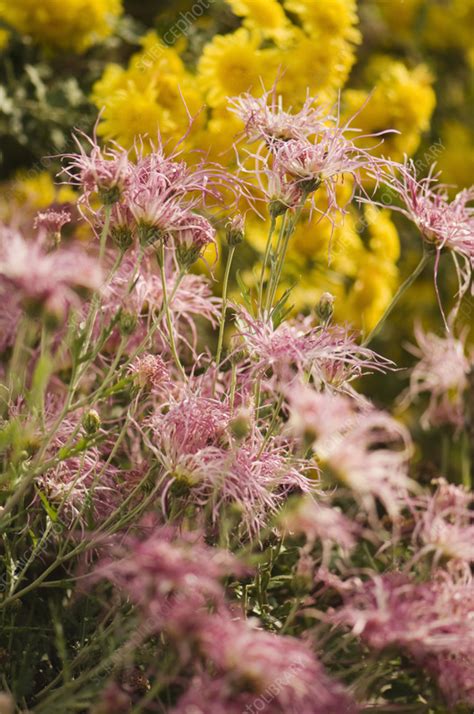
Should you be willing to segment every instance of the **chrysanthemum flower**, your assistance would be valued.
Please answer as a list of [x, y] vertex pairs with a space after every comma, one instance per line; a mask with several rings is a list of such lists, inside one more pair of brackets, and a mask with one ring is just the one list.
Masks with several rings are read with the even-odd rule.
[[344, 328], [337, 326], [313, 326], [311, 318], [304, 318], [293, 322], [287, 321], [275, 328], [271, 320], [256, 320], [241, 307], [238, 314], [237, 325], [239, 338], [251, 361], [251, 370], [256, 373], [264, 374], [270, 371], [283, 385], [298, 375], [309, 374], [317, 385], [325, 384], [344, 389], [350, 381], [372, 369], [382, 370], [389, 367], [391, 363], [368, 349], [359, 346], [351, 334]]
[[109, 36], [113, 31], [113, 24], [122, 11], [122, 5], [121, 0], [70, 0], [66, 3], [61, 3], [56, 0], [44, 0], [40, 5], [34, 0], [19, 0], [13, 4], [3, 1], [0, 4], [0, 17], [19, 32], [32, 37], [42, 44], [60, 50], [72, 50], [78, 52], [82, 52], [92, 45]]
[[[397, 573], [374, 576], [364, 583], [355, 577], [340, 590], [345, 604], [332, 614], [331, 621], [350, 626], [353, 633], [375, 650], [397, 647], [410, 655], [419, 666], [423, 666], [434, 675], [451, 704], [474, 704], [474, 589], [471, 575], [468, 569], [450, 572], [438, 571], [429, 582], [415, 583], [407, 576]], [[443, 664], [451, 662], [459, 689], [455, 693], [446, 676], [437, 677], [443, 670]]]
[[309, 491], [314, 485], [303, 475], [293, 462], [286, 446], [274, 437], [265, 439], [255, 425], [251, 425], [246, 437], [234, 443], [231, 417], [228, 407], [217, 399], [190, 394], [171, 404], [162, 412], [157, 413], [147, 421], [150, 429], [149, 445], [164, 469], [169, 480], [162, 499], [172, 498], [171, 486], [175, 483], [184, 487], [187, 501], [203, 509], [207, 508], [212, 524], [216, 523], [223, 508], [233, 505], [241, 511], [242, 532], [253, 536], [273, 516], [289, 493]]
[[97, 262], [76, 248], [60, 249], [47, 253], [39, 241], [27, 241], [18, 233], [3, 227], [0, 231], [0, 282], [6, 290], [10, 287], [16, 290], [24, 308], [32, 314], [42, 313], [55, 323], [63, 321], [70, 306], [80, 304], [79, 293], [85, 290], [90, 291], [98, 290], [101, 285], [101, 272]]
[[469, 373], [473, 366], [474, 356], [470, 358], [466, 353], [465, 341], [466, 333], [458, 339], [449, 333], [444, 337], [440, 337], [432, 333], [425, 333], [418, 324], [414, 329], [418, 346], [413, 346], [410, 350], [419, 360], [410, 373], [410, 386], [405, 398], [414, 402], [422, 393], [427, 393], [429, 397], [429, 405], [422, 417], [421, 422], [424, 428], [434, 427], [442, 425], [450, 425], [461, 429], [465, 421], [465, 392], [469, 384]]
[[[353, 714], [357, 708], [341, 685], [331, 679], [305, 643], [291, 637], [283, 637], [257, 629], [250, 622], [220, 617], [211, 619], [208, 629], [202, 633], [202, 649], [217, 670], [216, 678], [212, 681], [206, 677], [196, 681], [178, 704], [174, 714], [184, 714], [194, 705], [196, 712], [210, 712], [209, 705], [216, 700], [216, 712], [259, 711], [274, 714]], [[212, 693], [213, 699], [208, 698], [208, 693]]]
[[300, 434], [307, 444], [312, 442], [314, 452], [323, 470], [352, 492], [354, 496], [367, 510], [370, 516], [375, 516], [375, 500], [380, 501], [391, 516], [396, 515], [413, 484], [407, 476], [407, 464], [411, 451], [411, 440], [408, 431], [388, 414], [374, 409], [367, 403], [360, 403], [346, 396], [318, 392], [303, 388], [303, 394], [299, 398], [297, 389], [294, 397], [290, 396], [290, 406], [291, 412], [289, 428]]
[[201, 85], [206, 94], [208, 103], [213, 107], [225, 102], [227, 98], [249, 91], [259, 92], [262, 81], [274, 76], [278, 66], [278, 62], [273, 49], [260, 49], [261, 40], [258, 33], [251, 33], [245, 28], [240, 28], [236, 32], [226, 35], [217, 35], [205, 46], [198, 65], [198, 77]]
[[422, 548], [415, 554], [417, 559], [427, 553], [435, 553], [434, 564], [443, 559], [452, 559], [469, 563], [474, 562], [474, 512], [472, 508], [474, 501], [474, 495], [462, 487], [447, 483], [444, 479], [439, 479], [435, 494], [421, 496], [417, 499], [413, 513], [415, 520], [415, 527], [413, 531], [413, 541]]
[[394, 164], [385, 179], [401, 200], [402, 207], [392, 206], [415, 223], [429, 247], [433, 247], [436, 252], [435, 281], [441, 252], [445, 249], [450, 252], [455, 265], [459, 283], [459, 296], [463, 295], [470, 285], [474, 263], [474, 207], [470, 206], [474, 199], [474, 188], [463, 190], [450, 202], [446, 186], [437, 183], [433, 165], [428, 175], [422, 179], [418, 179], [415, 163], [407, 158], [402, 166]]
[[356, 536], [361, 531], [359, 527], [339, 510], [319, 502], [311, 496], [306, 496], [297, 500], [295, 504], [290, 504], [278, 521], [292, 534], [304, 534], [309, 545], [313, 545], [315, 541], [319, 540], [325, 545], [338, 545], [345, 550], [349, 551], [356, 545]]
[[59, 240], [62, 227], [71, 221], [71, 215], [69, 211], [64, 210], [58, 211], [50, 208], [49, 210], [37, 213], [34, 222], [33, 227], [39, 231], [44, 232], [47, 236], [51, 236], [56, 244]]
[[167, 391], [171, 384], [169, 370], [163, 359], [160, 356], [147, 353], [136, 357], [129, 367], [129, 373], [133, 375], [139, 387], [144, 388], [149, 388], [157, 392]]
[[277, 44], [284, 43], [289, 25], [289, 21], [283, 9], [277, 0], [226, 0], [235, 14], [243, 18], [244, 26], [253, 32], [262, 33], [263, 37], [273, 39]]
[[175, 228], [173, 233], [175, 252], [178, 264], [184, 267], [188, 267], [194, 263], [199, 257], [204, 249], [211, 243], [215, 244], [215, 229], [207, 219], [193, 212], [189, 212], [184, 215]]

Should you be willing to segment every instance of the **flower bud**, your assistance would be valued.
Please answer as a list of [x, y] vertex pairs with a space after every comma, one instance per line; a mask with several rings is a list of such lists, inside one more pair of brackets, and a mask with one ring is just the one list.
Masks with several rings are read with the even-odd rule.
[[128, 311], [124, 310], [120, 312], [120, 317], [118, 323], [119, 329], [122, 336], [128, 336], [132, 334], [135, 329], [137, 323], [137, 319], [135, 315]]
[[244, 232], [244, 220], [241, 215], [237, 215], [227, 224], [226, 229], [226, 240], [229, 247], [238, 245], [243, 242], [245, 233]]
[[230, 421], [229, 426], [231, 432], [233, 436], [237, 441], [241, 441], [247, 437], [250, 431], [252, 422], [251, 419], [251, 414], [250, 410], [246, 408], [242, 408], [237, 413], [234, 418]]
[[95, 409], [90, 409], [84, 416], [82, 420], [82, 425], [87, 434], [92, 435], [96, 433], [99, 429], [101, 424], [101, 420], [99, 414]]
[[316, 313], [318, 317], [323, 324], [327, 324], [332, 318], [334, 310], [334, 305], [335, 299], [333, 295], [328, 292], [322, 293], [322, 295], [316, 307]]

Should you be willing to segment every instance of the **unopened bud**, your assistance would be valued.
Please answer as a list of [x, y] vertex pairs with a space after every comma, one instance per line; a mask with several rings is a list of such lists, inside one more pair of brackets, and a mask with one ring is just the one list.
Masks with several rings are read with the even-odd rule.
[[241, 441], [247, 437], [250, 431], [252, 422], [251, 419], [251, 414], [250, 410], [246, 408], [242, 408], [237, 413], [233, 419], [229, 422], [229, 427], [232, 434], [237, 441]]
[[90, 409], [84, 416], [82, 420], [82, 425], [87, 434], [91, 435], [96, 433], [99, 429], [101, 424], [101, 420], [99, 414], [95, 409]]
[[269, 208], [270, 215], [274, 218], [283, 215], [288, 210], [288, 206], [283, 202], [277, 199], [275, 199], [270, 201]]
[[116, 225], [111, 228], [111, 234], [112, 238], [115, 243], [121, 250], [125, 252], [132, 245], [133, 241], [133, 236], [132, 231], [129, 226], [123, 225]]
[[136, 316], [132, 313], [124, 310], [125, 311], [121, 311], [120, 316], [118, 323], [120, 332], [122, 336], [127, 336], [132, 334], [136, 328], [137, 320]]
[[226, 240], [229, 247], [238, 245], [243, 242], [245, 233], [244, 232], [244, 218], [240, 215], [238, 215], [227, 224], [226, 229]]
[[322, 295], [316, 307], [316, 313], [318, 317], [323, 324], [327, 324], [332, 318], [334, 310], [334, 305], [335, 299], [333, 295], [328, 292], [322, 293]]

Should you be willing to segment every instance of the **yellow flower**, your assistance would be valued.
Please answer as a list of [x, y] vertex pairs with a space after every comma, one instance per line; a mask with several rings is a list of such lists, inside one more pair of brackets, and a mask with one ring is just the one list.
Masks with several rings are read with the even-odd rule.
[[474, 0], [450, 0], [450, 3], [442, 3], [428, 2], [426, 24], [423, 35], [425, 40], [430, 47], [437, 49], [462, 48], [467, 51], [472, 50], [472, 35], [474, 24]]
[[264, 37], [268, 37], [276, 41], [284, 43], [288, 33], [289, 22], [281, 5], [275, 0], [226, 0], [235, 15], [244, 18], [244, 26], [251, 30], [261, 32]]
[[27, 222], [32, 220], [36, 212], [49, 207], [53, 204], [68, 204], [76, 202], [77, 197], [71, 186], [55, 184], [51, 175], [46, 171], [37, 172], [33, 169], [27, 172], [23, 171], [17, 173], [11, 181], [3, 184], [0, 194], [0, 220], [8, 224], [14, 217], [17, 221], [19, 216]]
[[143, 40], [143, 50], [132, 57], [127, 70], [113, 64], [107, 67], [101, 79], [97, 81], [93, 88], [92, 99], [98, 108], [104, 110], [98, 132], [107, 139], [114, 139], [127, 148], [132, 146], [136, 136], [147, 134], [153, 141], [159, 132], [165, 141], [169, 139], [176, 142], [185, 134], [189, 124], [189, 115], [196, 117], [191, 134], [197, 132], [204, 120], [203, 116], [198, 116], [203, 105], [203, 99], [193, 76], [186, 69], [177, 51], [162, 44], [155, 33], [149, 33]]
[[[436, 98], [431, 86], [432, 78], [423, 64], [409, 70], [403, 63], [385, 57], [376, 59], [369, 65], [367, 76], [370, 85], [376, 87], [371, 94], [365, 90], [347, 89], [344, 94], [345, 112], [348, 117], [362, 108], [357, 117], [357, 127], [365, 133], [376, 132], [387, 129], [395, 129], [401, 133], [386, 136], [382, 145], [377, 149], [378, 153], [390, 156], [393, 160], [402, 160], [404, 154], [413, 155], [420, 143], [422, 133], [428, 129], [431, 116], [435, 106]], [[374, 145], [374, 140], [368, 140], [368, 145]]]
[[392, 299], [396, 285], [398, 273], [397, 268], [392, 264], [379, 258], [373, 254], [367, 253], [359, 268], [357, 277], [349, 292], [346, 303], [340, 310], [336, 302], [335, 311], [336, 319], [348, 321], [365, 332], [370, 331], [377, 323], [390, 303]]
[[370, 204], [364, 207], [364, 216], [369, 236], [369, 246], [372, 252], [380, 258], [394, 263], [397, 262], [400, 256], [400, 242], [398, 232], [391, 218], [390, 211], [384, 209], [382, 210]]
[[442, 180], [449, 184], [453, 184], [460, 188], [469, 187], [472, 183], [472, 178], [474, 174], [474, 130], [469, 126], [464, 125], [457, 121], [451, 121], [444, 124], [442, 128], [442, 142], [444, 149], [437, 160], [437, 166], [442, 172]]
[[305, 30], [314, 40], [319, 39], [328, 44], [335, 39], [342, 39], [354, 43], [359, 43], [361, 39], [360, 33], [356, 26], [358, 22], [356, 0], [333, 0], [322, 2], [315, 0], [284, 0], [284, 5], [287, 10], [296, 14], [301, 20]]
[[198, 73], [200, 84], [206, 94], [208, 103], [213, 107], [226, 102], [227, 98], [248, 91], [258, 95], [263, 92], [262, 83], [271, 84], [274, 80], [277, 72], [276, 55], [273, 49], [259, 49], [260, 43], [260, 38], [257, 33], [250, 33], [246, 28], [240, 28], [236, 32], [226, 35], [216, 35], [211, 42], [205, 46], [198, 65]]
[[31, 36], [35, 40], [44, 45], [59, 50], [70, 50], [81, 52], [112, 34], [114, 23], [122, 11], [121, 0], [40, 0], [14, 0], [0, 0], [0, 18], [9, 24], [20, 33]]
[[4, 29], [5, 28], [0, 28], [0, 51], [5, 49], [8, 45], [9, 44], [10, 36], [11, 36], [9, 31]]

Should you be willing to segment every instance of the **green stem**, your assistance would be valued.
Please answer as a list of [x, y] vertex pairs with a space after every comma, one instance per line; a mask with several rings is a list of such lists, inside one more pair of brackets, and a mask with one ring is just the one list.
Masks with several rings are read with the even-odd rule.
[[160, 272], [162, 284], [163, 296], [163, 306], [168, 329], [171, 352], [175, 362], [183, 378], [186, 380], [186, 374], [180, 360], [176, 347], [174, 335], [174, 331], [172, 323], [167, 291], [165, 267], [165, 253], [164, 244], [162, 243], [160, 247], [159, 260]]
[[229, 248], [223, 283], [222, 300], [222, 311], [220, 321], [219, 333], [216, 357], [216, 366], [219, 367], [222, 352], [224, 333], [226, 321], [226, 316], [228, 292], [228, 285], [231, 267], [236, 246], [232, 244]]
[[276, 224], [276, 217], [273, 215], [271, 215], [271, 220], [270, 224], [269, 233], [267, 239], [265, 251], [260, 277], [258, 297], [258, 310], [260, 314], [263, 302], [263, 292], [265, 277], [265, 273], [269, 258], [272, 245], [272, 239]]
[[363, 347], [367, 346], [378, 333], [393, 310], [405, 292], [416, 280], [423, 271], [428, 262], [430, 256], [428, 252], [424, 252], [422, 257], [415, 269], [405, 281], [401, 284], [384, 313], [378, 322], [368, 335], [362, 344]]

